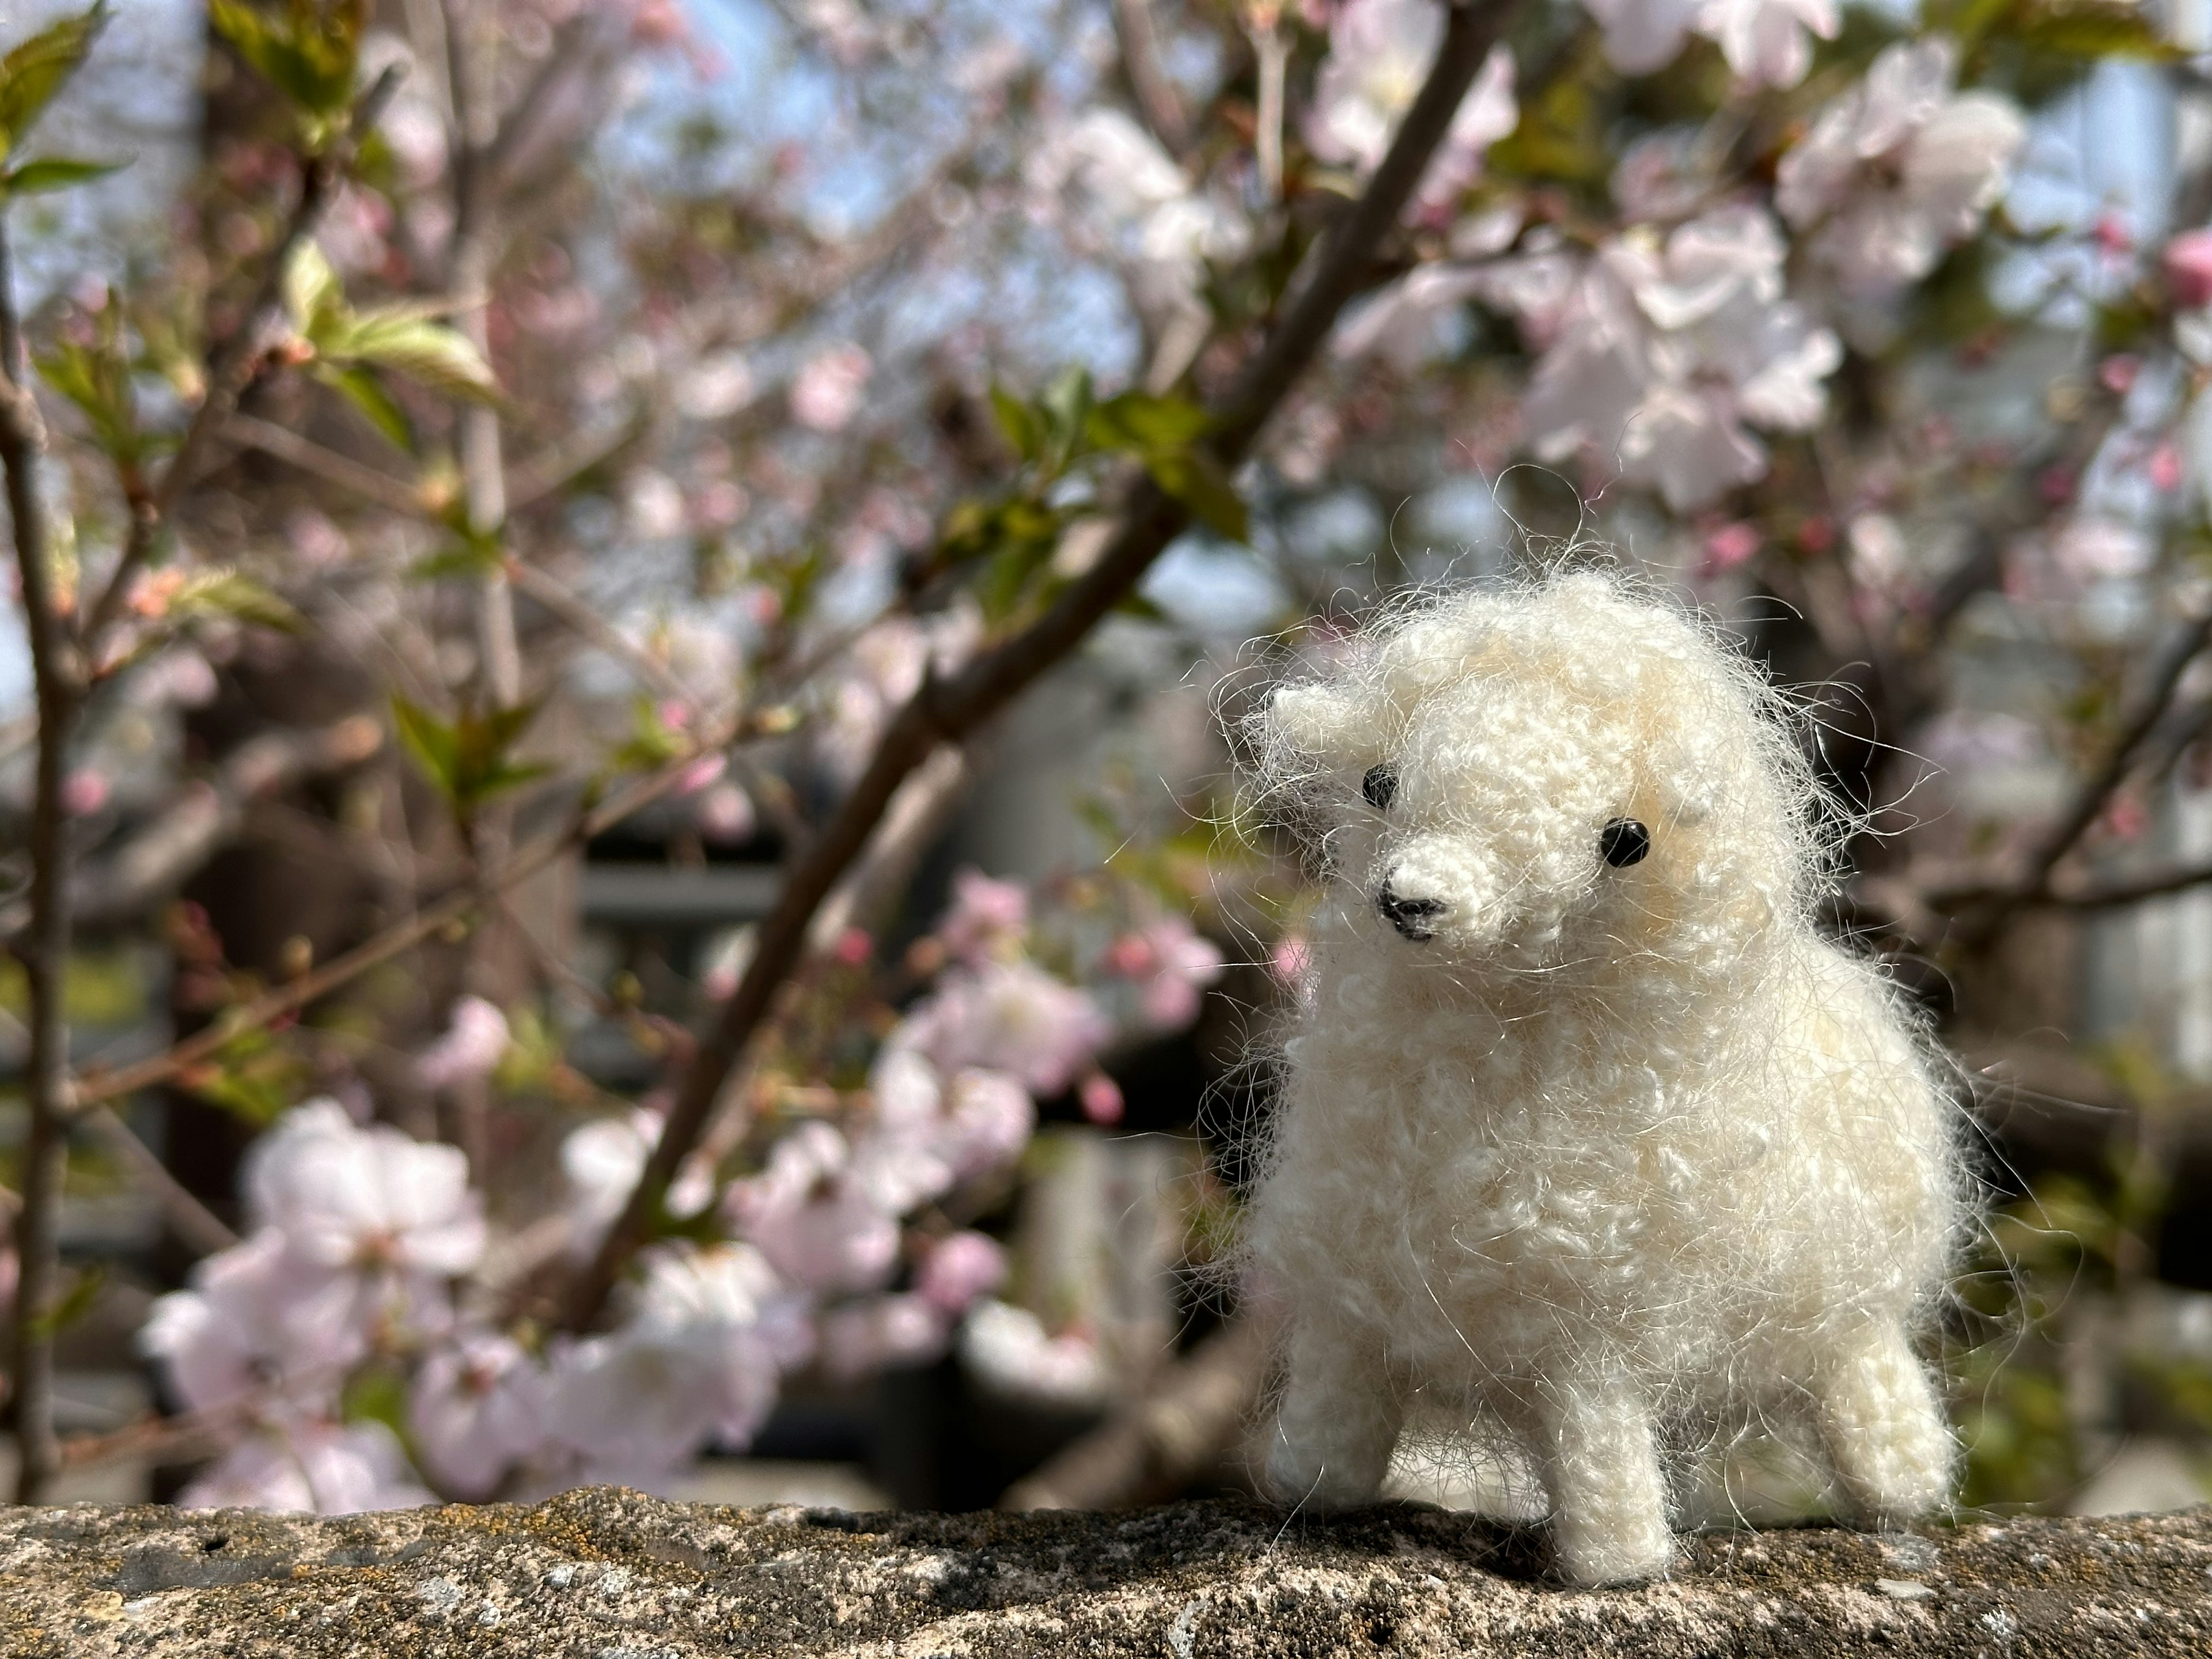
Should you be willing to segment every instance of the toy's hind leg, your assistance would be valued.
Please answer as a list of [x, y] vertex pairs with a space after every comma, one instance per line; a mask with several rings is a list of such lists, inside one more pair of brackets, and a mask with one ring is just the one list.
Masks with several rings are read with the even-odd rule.
[[1888, 1526], [1928, 1514], [1948, 1498], [1954, 1449], [1927, 1372], [1913, 1354], [1900, 1327], [1891, 1324], [1864, 1327], [1829, 1358], [1819, 1380], [1821, 1431], [1847, 1501], [1858, 1520], [1875, 1526]]
[[1559, 1388], [1546, 1402], [1544, 1426], [1549, 1439], [1545, 1473], [1554, 1507], [1553, 1537], [1559, 1567], [1575, 1583], [1590, 1587], [1639, 1581], [1665, 1574], [1673, 1561], [1674, 1541], [1667, 1515], [1666, 1492], [1650, 1409], [1638, 1389], [1627, 1379], [1598, 1377]]
[[1317, 1328], [1301, 1320], [1291, 1334], [1286, 1384], [1267, 1465], [1267, 1486], [1281, 1502], [1338, 1509], [1376, 1498], [1402, 1425], [1403, 1414], [1379, 1340], [1371, 1333]]

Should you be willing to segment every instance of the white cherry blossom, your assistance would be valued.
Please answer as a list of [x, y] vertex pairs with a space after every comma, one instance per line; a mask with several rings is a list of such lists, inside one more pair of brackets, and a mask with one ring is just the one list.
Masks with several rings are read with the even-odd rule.
[[1837, 0], [1584, 0], [1584, 6], [1601, 27], [1607, 60], [1625, 75], [1645, 75], [1662, 69], [1678, 56], [1692, 32], [1717, 41], [1735, 76], [1749, 84], [1790, 87], [1802, 79], [1811, 63], [1811, 36], [1833, 40], [1840, 25]]
[[750, 1439], [774, 1406], [781, 1370], [802, 1362], [812, 1346], [804, 1297], [785, 1288], [762, 1255], [746, 1244], [654, 1252], [630, 1319], [612, 1333], [560, 1345], [552, 1354], [550, 1424], [553, 1437], [571, 1451], [583, 1480], [663, 1478], [714, 1437], [739, 1446]]
[[[1433, 0], [1349, 0], [1331, 21], [1329, 51], [1319, 70], [1304, 134], [1310, 149], [1322, 160], [1352, 166], [1363, 178], [1380, 165], [1400, 123], [1426, 78], [1443, 37], [1443, 9]], [[1415, 196], [1414, 208], [1437, 208], [1451, 202], [1480, 174], [1487, 149], [1513, 131], [1518, 121], [1512, 53], [1502, 46], [1492, 51], [1459, 108]]]
[[1777, 171], [1776, 204], [1786, 220], [1800, 232], [1815, 229], [1810, 251], [1833, 275], [1839, 291], [1852, 300], [1889, 298], [1930, 272], [1947, 248], [1973, 235], [2004, 190], [2010, 164], [2026, 137], [2025, 119], [2010, 100], [1985, 91], [1954, 92], [1957, 48], [1947, 39], [1936, 37], [1885, 48], [1863, 82], [1825, 108], [1807, 135], [1784, 156]]
[[470, 1499], [489, 1496], [509, 1468], [534, 1452], [544, 1439], [549, 1398], [545, 1377], [522, 1347], [504, 1334], [471, 1330], [432, 1351], [416, 1374], [410, 1400], [409, 1420], [427, 1468], [450, 1490]]
[[185, 1510], [244, 1507], [331, 1515], [417, 1507], [435, 1502], [435, 1496], [416, 1480], [391, 1430], [373, 1420], [341, 1425], [326, 1421], [307, 1421], [264, 1428], [241, 1441], [179, 1493], [175, 1503]]
[[824, 1292], [854, 1292], [877, 1289], [887, 1282], [898, 1261], [901, 1237], [894, 1212], [887, 1212], [861, 1176], [844, 1135], [827, 1123], [814, 1121], [799, 1124], [777, 1141], [761, 1175], [731, 1187], [726, 1211], [746, 1237], [783, 1278], [801, 1288]]
[[1188, 311], [1203, 307], [1198, 297], [1207, 262], [1236, 259], [1249, 245], [1249, 226], [1242, 214], [1214, 196], [1194, 190], [1189, 176], [1149, 134], [1120, 110], [1098, 105], [1050, 134], [1029, 162], [1024, 179], [1040, 217], [1063, 217], [1080, 235], [1121, 258], [1131, 273], [1139, 306], [1152, 312]]
[[346, 1370], [368, 1352], [368, 1329], [355, 1277], [302, 1261], [288, 1250], [283, 1234], [265, 1229], [240, 1244], [201, 1261], [192, 1272], [191, 1287], [159, 1297], [138, 1337], [142, 1350], [161, 1363], [172, 1389], [188, 1408], [205, 1411], [257, 1401], [269, 1409], [333, 1402]]
[[386, 1125], [357, 1128], [336, 1101], [311, 1101], [287, 1114], [250, 1157], [245, 1176], [250, 1209], [263, 1224], [281, 1231], [290, 1251], [306, 1262], [325, 1267], [438, 1276], [464, 1274], [481, 1259], [486, 1237], [481, 1197], [470, 1188], [466, 1158], [456, 1146], [418, 1142]]
[[974, 1305], [963, 1328], [959, 1352], [963, 1364], [988, 1389], [1004, 1395], [1076, 1407], [1097, 1404], [1113, 1389], [1113, 1371], [1096, 1343], [1075, 1333], [1050, 1335], [1034, 1313], [1003, 1302], [986, 1298]]
[[465, 996], [455, 1002], [448, 1030], [416, 1059], [417, 1079], [428, 1089], [449, 1088], [482, 1079], [497, 1066], [508, 1047], [511, 1034], [505, 1015], [497, 1006], [481, 997]]
[[1839, 342], [1782, 296], [1783, 238], [1762, 210], [1740, 204], [1717, 210], [1677, 228], [1663, 240], [1642, 228], [1611, 240], [1585, 265], [1556, 323], [1556, 338], [1538, 365], [1524, 409], [1525, 425], [1540, 454], [1557, 459], [1582, 448], [1618, 459], [1624, 479], [1656, 488], [1674, 511], [1686, 511], [1764, 474], [1767, 451], [1749, 428], [1801, 431], [1818, 422], [1825, 404], [1823, 383], [1842, 359]]

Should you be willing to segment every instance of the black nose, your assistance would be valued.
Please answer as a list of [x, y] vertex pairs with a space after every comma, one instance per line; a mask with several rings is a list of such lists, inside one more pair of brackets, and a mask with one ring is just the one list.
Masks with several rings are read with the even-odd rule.
[[1403, 938], [1418, 942], [1433, 939], [1434, 929], [1427, 924], [1446, 909], [1443, 902], [1432, 899], [1407, 899], [1396, 896], [1387, 880], [1376, 899], [1377, 910]]

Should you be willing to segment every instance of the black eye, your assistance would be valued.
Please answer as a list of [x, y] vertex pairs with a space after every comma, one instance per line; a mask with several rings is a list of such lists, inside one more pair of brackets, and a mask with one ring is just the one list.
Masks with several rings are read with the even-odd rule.
[[1362, 793], [1366, 801], [1378, 811], [1387, 810], [1395, 798], [1398, 780], [1395, 768], [1386, 763], [1377, 765], [1369, 769], [1362, 779]]
[[1609, 821], [1601, 830], [1600, 846], [1602, 857], [1607, 865], [1616, 867], [1632, 866], [1645, 858], [1650, 850], [1650, 835], [1645, 825], [1637, 820], [1623, 818]]

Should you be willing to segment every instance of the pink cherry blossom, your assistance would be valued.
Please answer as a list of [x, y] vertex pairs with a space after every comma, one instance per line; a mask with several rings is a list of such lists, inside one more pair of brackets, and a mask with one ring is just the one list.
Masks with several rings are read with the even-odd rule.
[[1016, 1078], [1000, 1072], [969, 1066], [955, 1074], [946, 1092], [945, 1121], [939, 1144], [957, 1179], [967, 1179], [1012, 1163], [1027, 1145], [1036, 1125], [1036, 1111], [1030, 1091]]
[[179, 1492], [176, 1504], [184, 1509], [248, 1508], [331, 1515], [420, 1507], [437, 1501], [416, 1477], [392, 1431], [380, 1422], [365, 1421], [343, 1425], [325, 1421], [303, 1421], [262, 1428], [241, 1442]]
[[1709, 572], [1724, 571], [1743, 564], [1757, 554], [1763, 542], [1756, 526], [1738, 520], [1723, 523], [1708, 531], [1703, 538], [1704, 568]]
[[705, 839], [724, 845], [734, 845], [750, 840], [757, 825], [757, 814], [749, 793], [734, 782], [723, 781], [705, 791], [694, 807], [695, 821]]
[[1162, 1031], [1179, 1030], [1194, 1021], [1200, 1008], [1202, 989], [1219, 979], [1224, 965], [1220, 950], [1197, 933], [1185, 918], [1176, 916], [1161, 920], [1117, 940], [1109, 951], [1108, 963], [1113, 971], [1139, 983], [1141, 1017], [1152, 1030]]
[[504, 1055], [510, 1042], [510, 1030], [505, 1015], [497, 1006], [483, 998], [471, 995], [460, 998], [454, 1004], [448, 1030], [417, 1058], [416, 1077], [426, 1088], [444, 1089], [471, 1084], [489, 1075]]
[[2154, 539], [2136, 526], [2085, 513], [2068, 519], [2051, 537], [2051, 552], [2059, 569], [2075, 580], [2083, 582], [2141, 576], [2156, 562], [2157, 550]]
[[1288, 934], [1279, 941], [1271, 953], [1268, 966], [1273, 975], [1286, 988], [1296, 990], [1304, 985], [1312, 964], [1312, 946], [1303, 935]]
[[1126, 1101], [1120, 1085], [1103, 1070], [1092, 1070], [1079, 1081], [1077, 1096], [1084, 1115], [1087, 1121], [1103, 1126], [1110, 1126], [1121, 1122], [1126, 1112]]
[[1781, 214], [1799, 231], [1820, 228], [1810, 246], [1813, 256], [1832, 271], [1842, 293], [1856, 299], [1886, 299], [1930, 272], [1946, 248], [1972, 236], [2003, 191], [2011, 161], [2026, 138], [2026, 121], [2011, 101], [1987, 91], [1953, 92], [1958, 49], [1942, 36], [1885, 48], [1863, 82], [1825, 108], [1806, 136], [1782, 158], [1774, 197]]
[[860, 411], [865, 391], [874, 370], [872, 357], [860, 346], [846, 342], [818, 350], [803, 364], [789, 392], [792, 416], [804, 425], [828, 434], [843, 430]]
[[250, 1207], [264, 1224], [282, 1232], [289, 1252], [317, 1267], [441, 1276], [465, 1273], [480, 1260], [487, 1237], [481, 1199], [469, 1186], [466, 1157], [455, 1146], [422, 1143], [384, 1125], [357, 1129], [337, 1102], [319, 1099], [289, 1111], [250, 1155], [245, 1175]]
[[947, 1314], [958, 1315], [980, 1297], [994, 1292], [1006, 1279], [1008, 1269], [1004, 1249], [986, 1234], [963, 1230], [937, 1241], [922, 1260], [915, 1280], [918, 1293]]
[[[1376, 168], [1425, 80], [1443, 37], [1443, 9], [1431, 0], [1349, 0], [1329, 25], [1329, 50], [1316, 77], [1314, 102], [1304, 128], [1308, 145], [1323, 161], [1352, 165], [1363, 178]], [[1415, 197], [1414, 209], [1436, 209], [1449, 204], [1478, 176], [1489, 146], [1512, 132], [1519, 121], [1514, 91], [1515, 64], [1509, 49], [1494, 48], [1463, 101]]]
[[823, 1369], [834, 1379], [847, 1382], [883, 1369], [927, 1364], [944, 1355], [950, 1338], [950, 1323], [945, 1310], [920, 1295], [903, 1294], [878, 1297], [830, 1310], [820, 1321], [820, 1349]]
[[62, 809], [70, 817], [87, 817], [97, 812], [107, 804], [112, 793], [112, 786], [105, 775], [95, 769], [85, 768], [71, 771], [64, 779], [60, 793]]
[[1062, 1093], [1112, 1034], [1112, 1026], [1091, 997], [1023, 960], [957, 968], [945, 974], [937, 989], [908, 1015], [902, 1040], [946, 1073], [975, 1067], [1010, 1074], [1039, 1098]]
[[785, 1279], [805, 1289], [825, 1292], [854, 1292], [878, 1288], [888, 1280], [898, 1260], [900, 1240], [896, 1218], [879, 1206], [867, 1182], [860, 1176], [845, 1137], [828, 1123], [807, 1122], [794, 1127], [775, 1145], [763, 1175], [732, 1185], [726, 1200], [729, 1212], [746, 1237]]
[[1029, 923], [1029, 898], [1026, 890], [1018, 882], [996, 880], [971, 867], [957, 871], [953, 877], [951, 903], [934, 932], [952, 957], [971, 962], [992, 954], [1001, 945], [1018, 946], [1026, 934]]
[[410, 1401], [409, 1420], [425, 1464], [447, 1488], [467, 1498], [482, 1498], [492, 1493], [509, 1468], [533, 1453], [544, 1438], [549, 1400], [547, 1382], [524, 1349], [505, 1335], [474, 1330], [433, 1350], [416, 1373]]
[[2176, 307], [2190, 310], [2212, 304], [2212, 228], [2185, 232], [2169, 240], [2162, 252], [2160, 261], [2167, 285]]

